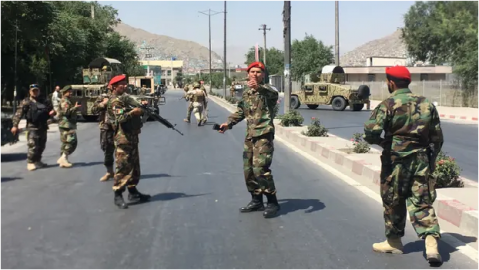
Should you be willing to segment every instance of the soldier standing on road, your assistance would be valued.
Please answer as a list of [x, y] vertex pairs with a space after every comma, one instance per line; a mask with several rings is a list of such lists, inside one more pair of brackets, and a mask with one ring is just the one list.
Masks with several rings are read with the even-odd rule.
[[92, 107], [92, 111], [94, 114], [98, 113], [100, 121], [99, 125], [100, 127], [100, 144], [101, 148], [104, 153], [104, 165], [107, 170], [106, 174], [99, 181], [106, 181], [109, 179], [114, 177], [114, 172], [113, 168], [114, 160], [114, 152], [115, 148], [113, 139], [114, 135], [113, 128], [107, 114], [107, 104], [111, 96], [111, 85], [107, 85], [108, 93], [104, 96], [99, 96], [95, 102], [94, 106]]
[[70, 99], [72, 89], [71, 85], [67, 85], [61, 90], [62, 98], [60, 102], [60, 107], [59, 122], [58, 126], [60, 131], [60, 138], [62, 143], [61, 147], [61, 151], [62, 155], [57, 161], [60, 167], [64, 168], [68, 168], [72, 166], [67, 157], [72, 154], [76, 150], [77, 146], [77, 136], [76, 132], [77, 126], [77, 120], [78, 116], [77, 111], [81, 106], [77, 101], [74, 107]]
[[236, 95], [235, 88], [236, 82], [232, 82], [230, 90], [230, 93], [231, 97], [235, 97]]
[[127, 83], [125, 75], [119, 75], [112, 78], [109, 84], [112, 86], [112, 95], [107, 105], [108, 115], [114, 130], [114, 134], [116, 167], [113, 186], [114, 194], [114, 202], [119, 208], [124, 209], [129, 208], [124, 200], [122, 195], [126, 187], [129, 193], [128, 197], [131, 202], [135, 203], [148, 201], [151, 197], [150, 195], [142, 194], [136, 188], [140, 180], [141, 175], [138, 146], [142, 124], [140, 116], [143, 112], [141, 108], [136, 108], [127, 112], [127, 104], [130, 103], [131, 96], [124, 94]]
[[193, 110], [194, 109], [196, 109], [195, 116], [198, 120], [198, 126], [200, 126], [206, 122], [204, 115], [205, 101], [206, 101], [205, 92], [200, 89], [200, 85], [199, 83], [195, 83], [192, 90], [188, 91], [187, 94], [188, 100], [192, 101]]
[[187, 115], [185, 119], [184, 120], [185, 122], [190, 123], [191, 115], [193, 108], [193, 102], [189, 99], [187, 94], [189, 90], [189, 86], [188, 85], [184, 87], [185, 95], [185, 99], [188, 103], [187, 111]]
[[37, 84], [32, 84], [30, 87], [30, 96], [24, 99], [18, 108], [12, 120], [13, 124], [11, 131], [14, 135], [19, 131], [18, 126], [21, 118], [25, 116], [27, 123], [26, 122], [28, 151], [27, 158], [27, 169], [31, 171], [47, 166], [41, 161], [43, 152], [46, 146], [48, 125], [47, 122], [50, 116], [52, 116], [56, 114], [50, 102], [46, 99], [40, 97], [40, 90]]
[[207, 108], [208, 100], [208, 94], [205, 88], [203, 83], [201, 83], [201, 88], [199, 88], [203, 91], [204, 95], [204, 103], [203, 116], [204, 122], [202, 123], [206, 123], [208, 119], [208, 112]]
[[[248, 87], [243, 93], [242, 99], [238, 104], [236, 112], [230, 115], [226, 123], [221, 124], [220, 128], [225, 129], [219, 133], [223, 133], [244, 119], [247, 121], [247, 127], [243, 153], [244, 169], [244, 174], [247, 190], [252, 194], [252, 199], [250, 203], [244, 207], [240, 208], [240, 212], [264, 211], [263, 215], [265, 218], [274, 217], [280, 209], [276, 196], [276, 188], [270, 168], [272, 162], [274, 149], [274, 138], [275, 128], [273, 123], [274, 117], [274, 108], [278, 99], [278, 92], [273, 89], [267, 84], [262, 84], [265, 68], [263, 64], [259, 62], [252, 62], [247, 69], [249, 79]], [[268, 202], [265, 209], [263, 202], [263, 194], [267, 196]]]
[[[405, 66], [386, 67], [387, 85], [391, 96], [378, 105], [372, 113], [370, 118], [365, 124], [365, 139], [368, 143], [380, 145], [383, 149], [381, 158], [382, 166], [380, 179], [387, 241], [373, 244], [373, 250], [377, 252], [390, 253], [402, 253], [403, 246], [401, 240], [404, 235], [407, 211], [418, 237], [425, 239], [426, 256], [429, 263], [440, 263], [441, 259], [437, 246], [437, 241], [440, 237], [440, 229], [433, 205], [436, 198], [435, 181], [432, 176], [436, 158], [443, 145], [443, 136], [438, 113], [434, 105], [424, 97], [413, 94], [408, 87], [411, 81], [411, 74]], [[380, 137], [384, 129], [385, 134], [384, 139]], [[433, 149], [429, 146], [433, 144]]]
[[[56, 86], [54, 93], [52, 95], [52, 101], [53, 107], [56, 113], [58, 114], [59, 112], [59, 104], [61, 99], [59, 95], [60, 95], [60, 86]], [[59, 120], [58, 119], [55, 115], [55, 120]]]

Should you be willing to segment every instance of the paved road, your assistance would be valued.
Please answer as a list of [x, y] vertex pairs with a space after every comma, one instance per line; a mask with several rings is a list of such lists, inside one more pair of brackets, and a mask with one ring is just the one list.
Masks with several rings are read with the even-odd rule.
[[[443, 150], [456, 159], [459, 165], [462, 169], [462, 176], [474, 181], [478, 182], [478, 171], [477, 167], [478, 161], [478, 125], [470, 122], [466, 123], [461, 121], [447, 120], [445, 119], [441, 121], [445, 139]], [[369, 116], [371, 112], [367, 110], [356, 112], [349, 110], [349, 106], [345, 111], [339, 112], [333, 111], [331, 106], [321, 106], [314, 110], [312, 110], [303, 105], [298, 110], [305, 119], [304, 123], [308, 125], [311, 121], [311, 117], [319, 118], [324, 126], [329, 129], [330, 133], [346, 139], [350, 139], [354, 133], [364, 133], [363, 126], [365, 121]], [[282, 114], [284, 111], [284, 105], [282, 101], [279, 113]], [[214, 90], [218, 93], [223, 94], [222, 90]], [[377, 145], [374, 148], [381, 150]]]
[[[25, 147], [18, 148], [15, 155], [2, 153], [2, 267], [7, 268], [422, 268], [429, 267], [422, 254], [423, 243], [417, 240], [409, 224], [404, 241], [406, 254], [401, 256], [372, 253], [371, 244], [383, 238], [382, 207], [378, 204], [323, 169], [314, 166], [308, 161], [277, 142], [272, 169], [276, 179], [282, 208], [280, 217], [266, 220], [258, 213], [240, 214], [238, 208], [250, 200], [243, 181], [242, 162], [242, 150], [245, 124], [242, 123], [224, 135], [214, 132], [210, 126], [199, 127], [182, 122], [186, 109], [186, 102], [177, 100], [180, 92], [167, 92], [167, 105], [162, 106], [162, 115], [177, 124], [185, 134], [184, 138], [152, 121], [146, 124], [140, 136], [140, 148], [142, 175], [139, 190], [153, 196], [151, 202], [120, 210], [113, 203], [112, 181], [102, 183], [98, 180], [104, 172], [97, 128], [95, 123], [82, 124], [79, 133], [80, 146], [70, 159], [80, 165], [68, 169], [53, 167], [32, 172], [25, 171]], [[478, 264], [441, 242], [441, 251], [447, 268], [476, 268]], [[46, 163], [54, 163], [58, 155], [59, 139], [52, 135], [45, 156]], [[210, 121], [221, 122], [228, 116], [226, 110], [210, 102]]]

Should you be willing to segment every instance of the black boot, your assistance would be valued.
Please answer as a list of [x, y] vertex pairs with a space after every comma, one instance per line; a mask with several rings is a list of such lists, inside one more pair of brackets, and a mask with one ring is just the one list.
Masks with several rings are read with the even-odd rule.
[[119, 190], [118, 190], [113, 193], [115, 194], [114, 201], [115, 205], [116, 205], [121, 209], [127, 209], [128, 207], [128, 206], [125, 202], [122, 195], [123, 191]]
[[143, 194], [139, 192], [136, 188], [137, 187], [131, 187], [133, 188], [128, 188], [129, 193], [128, 198], [130, 202], [134, 203], [145, 202], [150, 200], [151, 196], [147, 194]]
[[266, 218], [271, 218], [276, 216], [278, 211], [281, 209], [277, 200], [276, 194], [266, 194], [267, 200], [268, 200], [266, 208], [264, 212], [263, 211], [263, 216]]
[[241, 207], [240, 210], [240, 212], [245, 213], [247, 212], [260, 211], [264, 210], [263, 197], [263, 195], [261, 194], [255, 195], [254, 193], [250, 193], [252, 194], [252, 199], [245, 207]]

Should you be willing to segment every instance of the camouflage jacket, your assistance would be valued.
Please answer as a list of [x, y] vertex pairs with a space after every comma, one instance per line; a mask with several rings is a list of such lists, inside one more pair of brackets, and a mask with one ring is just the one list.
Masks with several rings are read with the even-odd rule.
[[59, 122], [58, 127], [61, 128], [72, 129], [76, 129], [77, 127], [77, 117], [78, 119], [77, 109], [68, 97], [63, 97], [60, 102], [59, 114], [58, 119], [59, 117]]
[[[32, 97], [28, 97], [24, 99], [18, 107], [13, 117], [12, 121], [13, 127], [17, 127], [17, 129], [20, 122], [20, 120], [24, 117], [26, 117], [29, 110], [32, 102], [38, 102], [46, 106], [46, 109], [49, 113], [49, 111], [53, 110], [53, 107], [49, 101], [41, 98], [35, 99]], [[27, 120], [26, 128], [31, 129], [48, 129], [48, 126], [47, 121], [38, 123], [37, 124], [31, 123]]]
[[128, 103], [137, 102], [129, 99], [133, 99], [130, 95], [126, 94], [118, 95], [112, 94], [111, 98], [108, 102], [107, 109], [108, 117], [111, 121], [113, 129], [115, 132], [115, 141], [119, 144], [128, 144], [136, 142], [135, 136], [139, 134], [141, 131], [142, 124], [140, 116], [133, 116], [127, 108]]
[[248, 139], [266, 134], [275, 131], [273, 122], [274, 118], [274, 108], [277, 102], [279, 93], [266, 84], [259, 86], [257, 90], [246, 88], [240, 101], [237, 106], [237, 111], [229, 116], [228, 121], [228, 125], [235, 125], [244, 119], [246, 119], [247, 123], [246, 138]]
[[101, 104], [104, 98], [108, 98], [109, 99], [111, 98], [111, 94], [107, 94], [107, 96], [99, 96], [95, 102], [92, 108], [92, 113], [96, 114], [98, 113], [99, 114], [100, 124], [99, 122], [100, 129], [105, 130], [112, 130], [112, 128], [110, 120], [108, 117], [107, 110], [107, 104], [105, 105]]
[[[425, 151], [431, 142], [434, 144], [435, 152], [438, 153], [441, 149], [444, 141], [438, 113], [434, 105], [424, 97], [413, 94], [410, 89], [397, 89], [392, 95], [377, 106], [372, 113], [369, 120], [364, 123], [364, 139], [371, 144], [377, 144], [384, 148], [383, 153], [390, 153], [393, 161], [397, 156], [401, 158], [416, 152]], [[384, 129], [384, 139], [380, 137]]]

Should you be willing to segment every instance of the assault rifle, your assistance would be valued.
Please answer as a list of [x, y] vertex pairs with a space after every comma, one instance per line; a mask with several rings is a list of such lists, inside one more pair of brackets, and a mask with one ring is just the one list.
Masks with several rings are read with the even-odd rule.
[[127, 105], [126, 103], [127, 108], [131, 110], [135, 108], [141, 108], [143, 111], [144, 115], [142, 119], [143, 124], [150, 117], [151, 117], [155, 120], [161, 123], [165, 126], [177, 132], [181, 135], [183, 136], [185, 135], [175, 128], [176, 124], [174, 125], [167, 120], [162, 117], [158, 114], [156, 113], [145, 105], [139, 103], [132, 98], [130, 99], [132, 103], [132, 104], [128, 103]]

